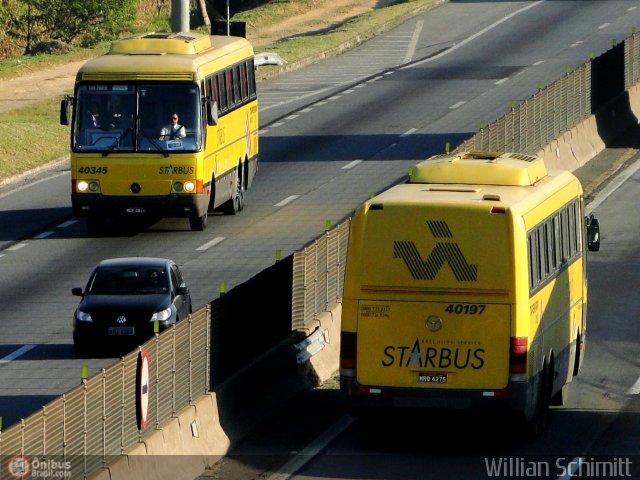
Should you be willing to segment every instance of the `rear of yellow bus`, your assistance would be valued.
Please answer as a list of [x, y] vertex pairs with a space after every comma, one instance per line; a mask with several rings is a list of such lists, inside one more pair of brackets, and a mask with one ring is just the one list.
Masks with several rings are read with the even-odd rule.
[[515, 293], [518, 282], [526, 287], [526, 270], [517, 276], [513, 258], [527, 255], [512, 240], [517, 228], [523, 236], [523, 226], [512, 218], [509, 210], [491, 197], [485, 199], [480, 188], [465, 185], [437, 186], [421, 184], [405, 184], [394, 187], [364, 204], [353, 217], [348, 250], [343, 301], [340, 367], [341, 388], [356, 412], [368, 407], [469, 408], [480, 407], [505, 407], [524, 412], [527, 408], [526, 392], [527, 332], [516, 325], [516, 308], [528, 320], [528, 298], [523, 299], [519, 308]]

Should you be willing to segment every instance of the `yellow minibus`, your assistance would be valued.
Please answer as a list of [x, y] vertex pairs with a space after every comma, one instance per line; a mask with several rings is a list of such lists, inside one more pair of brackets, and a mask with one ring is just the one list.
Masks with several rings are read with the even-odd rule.
[[493, 408], [514, 412], [522, 421], [521, 432], [533, 439], [543, 429], [548, 405], [565, 403], [568, 385], [580, 370], [585, 354], [587, 296], [586, 249], [599, 250], [599, 224], [593, 215], [585, 217], [582, 184], [568, 171], [547, 171], [544, 160], [530, 155], [495, 152], [464, 152], [433, 156], [412, 168], [408, 182], [393, 187], [365, 202], [352, 216], [345, 274], [341, 326], [340, 383], [352, 409], [360, 412], [379, 407], [441, 409]]

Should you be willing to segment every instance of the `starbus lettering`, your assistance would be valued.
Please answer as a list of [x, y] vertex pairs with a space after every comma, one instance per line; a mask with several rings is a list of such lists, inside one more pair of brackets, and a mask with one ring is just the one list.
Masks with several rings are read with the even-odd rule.
[[484, 357], [485, 351], [483, 348], [449, 348], [443, 347], [439, 348], [433, 347], [421, 348], [420, 340], [416, 339], [413, 346], [397, 346], [389, 345], [384, 348], [384, 357], [381, 362], [384, 367], [423, 368], [443, 369], [454, 368], [460, 370], [470, 368], [475, 370], [480, 369], [484, 366], [485, 361]]
[[194, 174], [194, 166], [174, 166], [170, 165], [168, 166], [159, 166], [159, 174], [163, 174], [167, 175], [172, 174]]

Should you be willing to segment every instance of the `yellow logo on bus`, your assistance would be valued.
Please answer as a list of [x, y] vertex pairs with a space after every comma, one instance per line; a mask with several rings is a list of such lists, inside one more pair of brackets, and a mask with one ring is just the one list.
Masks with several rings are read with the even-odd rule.
[[[468, 263], [458, 244], [450, 241], [438, 241], [425, 261], [422, 257], [413, 241], [395, 241], [393, 250], [394, 258], [402, 259], [415, 280], [434, 280], [444, 264], [448, 263], [457, 281], [477, 282], [477, 264]], [[453, 234], [445, 221], [433, 220], [427, 220], [426, 224], [434, 238], [453, 238]]]

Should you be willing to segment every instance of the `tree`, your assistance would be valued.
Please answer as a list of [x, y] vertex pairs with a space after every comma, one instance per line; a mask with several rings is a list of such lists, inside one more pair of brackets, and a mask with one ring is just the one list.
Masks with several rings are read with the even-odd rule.
[[101, 40], [112, 38], [122, 31], [127, 29], [136, 18], [137, 0], [23, 0], [26, 4], [31, 4], [39, 12], [38, 21], [48, 33], [50, 38], [69, 43], [79, 40], [86, 46], [92, 45]]
[[29, 54], [35, 44], [43, 40], [57, 40], [67, 44], [79, 43], [85, 46], [91, 46], [100, 41], [114, 38], [123, 31], [128, 30], [136, 17], [137, 0], [17, 0], [9, 5], [2, 7], [2, 16], [7, 19], [7, 34], [23, 47], [25, 54]]

